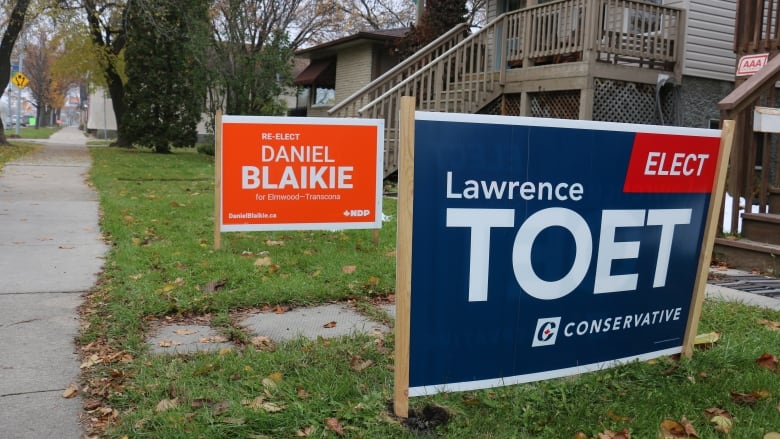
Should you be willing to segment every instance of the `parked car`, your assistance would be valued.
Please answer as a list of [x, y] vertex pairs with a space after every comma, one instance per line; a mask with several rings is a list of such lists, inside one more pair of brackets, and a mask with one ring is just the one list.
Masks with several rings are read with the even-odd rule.
[[[13, 115], [8, 118], [8, 121], [4, 128], [8, 128], [15, 127], [17, 124], [17, 119], [19, 119], [17, 115]], [[20, 120], [20, 126], [22, 127], [26, 127], [28, 126], [29, 118], [28, 116], [22, 116]]]

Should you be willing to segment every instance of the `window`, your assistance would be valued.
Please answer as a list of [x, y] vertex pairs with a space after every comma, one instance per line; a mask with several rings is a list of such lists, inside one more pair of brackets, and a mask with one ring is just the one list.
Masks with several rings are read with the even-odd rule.
[[335, 89], [331, 88], [317, 87], [314, 95], [314, 99], [313, 106], [327, 106], [335, 104]]

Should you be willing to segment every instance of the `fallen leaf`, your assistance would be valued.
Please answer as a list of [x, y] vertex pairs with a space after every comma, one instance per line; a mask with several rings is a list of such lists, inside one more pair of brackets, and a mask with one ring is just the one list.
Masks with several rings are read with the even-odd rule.
[[182, 344], [173, 340], [162, 340], [157, 344], [161, 347], [174, 347]]
[[765, 326], [769, 329], [776, 331], [780, 331], [780, 322], [767, 320], [765, 319], [760, 319], [759, 318], [758, 323]]
[[272, 309], [275, 314], [282, 314], [287, 312], [291, 309], [289, 307], [285, 306], [278, 305]]
[[214, 335], [216, 336], [205, 337], [201, 337], [198, 339], [198, 343], [224, 343], [229, 341], [226, 337], [219, 335]]
[[228, 347], [224, 347], [220, 349], [219, 348], [218, 355], [222, 356], [230, 354], [232, 352], [232, 348]]
[[580, 431], [579, 431], [575, 434], [574, 439], [588, 439], [588, 437], [584, 432]]
[[143, 274], [139, 273], [138, 274], [130, 275], [129, 278], [133, 280], [138, 280], [142, 278], [143, 276]]
[[265, 397], [259, 396], [251, 400], [247, 399], [243, 399], [241, 402], [242, 405], [252, 408], [260, 408], [265, 401]]
[[306, 426], [301, 429], [296, 431], [296, 436], [299, 437], [308, 437], [312, 434], [314, 430], [313, 426]]
[[70, 383], [66, 388], [62, 394], [62, 397], [68, 399], [75, 397], [78, 394], [79, 390], [77, 385], [73, 383]]
[[93, 354], [85, 361], [80, 365], [80, 369], [86, 369], [98, 364], [102, 363], [103, 360], [96, 354]]
[[765, 434], [763, 438], [764, 439], [780, 439], [780, 433], [776, 432], [768, 432], [770, 433]]
[[284, 246], [285, 244], [285, 242], [283, 241], [279, 241], [267, 239], [266, 241], [265, 239], [265, 244], [268, 246]]
[[267, 389], [275, 389], [277, 386], [277, 382], [270, 378], [264, 378], [262, 381], [263, 386]]
[[159, 413], [178, 407], [178, 398], [173, 399], [164, 399], [159, 402], [156, 407], [155, 412]]
[[379, 283], [379, 278], [376, 276], [370, 276], [368, 282], [370, 285], [377, 286]]
[[198, 330], [190, 329], [180, 329], [172, 331], [175, 333], [175, 334], [183, 336], [187, 335], [191, 335], [199, 332]]
[[303, 252], [303, 254], [308, 255], [312, 255], [316, 253], [317, 252], [313, 249], [305, 249]]
[[331, 321], [323, 325], [323, 328], [334, 328], [337, 324], [337, 322], [335, 321]]
[[693, 438], [697, 438], [699, 437], [692, 423], [684, 416], [681, 419], [681, 423], [683, 426], [688, 436], [687, 437]]
[[311, 396], [304, 388], [300, 387], [297, 388], [297, 393], [298, 397], [303, 399], [308, 398]]
[[268, 413], [275, 413], [283, 411], [283, 407], [271, 402], [266, 402], [262, 404], [262, 409]]
[[369, 359], [364, 361], [360, 356], [353, 356], [350, 362], [350, 368], [358, 372], [359, 372], [374, 364], [374, 361]]
[[624, 429], [618, 432], [610, 430], [605, 430], [604, 432], [598, 433], [598, 439], [631, 439], [631, 436], [627, 429]]
[[224, 417], [225, 418], [221, 418], [218, 420], [222, 423], [233, 425], [242, 425], [246, 423], [246, 421], [244, 418]]
[[710, 333], [700, 334], [696, 336], [694, 342], [694, 346], [704, 349], [711, 348], [715, 343], [719, 341], [720, 337], [720, 332], [708, 332]]
[[272, 260], [270, 257], [266, 256], [266, 257], [259, 258], [255, 261], [254, 265], [257, 267], [264, 267], [269, 266], [273, 264]]
[[268, 378], [269, 378], [275, 382], [277, 383], [281, 383], [283, 380], [283, 374], [280, 372], [276, 372], [269, 374]]
[[778, 358], [774, 355], [767, 353], [765, 353], [755, 360], [756, 364], [760, 367], [765, 368], [772, 370], [777, 369], [778, 365]]
[[355, 272], [356, 270], [356, 266], [354, 265], [348, 265], [346, 266], [342, 266], [342, 269], [341, 269], [344, 274], [350, 274]]
[[213, 414], [215, 415], [219, 415], [224, 413], [227, 412], [230, 406], [230, 401], [226, 400], [223, 400], [213, 405], [212, 410], [213, 408]]
[[265, 336], [255, 336], [250, 339], [250, 343], [254, 346], [259, 349], [264, 349], [271, 350], [275, 349], [275, 345], [269, 337]]
[[710, 420], [711, 423], [715, 424], [714, 430], [724, 433], [728, 435], [731, 431], [733, 427], [733, 420], [729, 417], [721, 415], [715, 415]]
[[344, 436], [345, 432], [338, 419], [336, 418], [326, 418], [325, 423], [326, 429], [332, 431], [340, 436]]
[[205, 293], [213, 293], [227, 284], [227, 279], [223, 278], [216, 281], [212, 281], [201, 287], [201, 291]]
[[660, 424], [658, 437], [661, 439], [694, 438], [698, 438], [694, 429], [692, 435], [690, 431], [693, 428], [684, 416], [682, 419], [683, 423], [670, 419], [666, 419]]
[[632, 419], [628, 417], [615, 414], [612, 410], [608, 410], [607, 415], [613, 420], [619, 422], [632, 422]]
[[761, 391], [756, 391], [749, 394], [740, 392], [731, 392], [731, 397], [734, 402], [741, 405], [747, 405], [751, 406], [755, 404], [758, 399], [766, 398], [772, 395], [769, 392], [765, 390], [759, 390]]

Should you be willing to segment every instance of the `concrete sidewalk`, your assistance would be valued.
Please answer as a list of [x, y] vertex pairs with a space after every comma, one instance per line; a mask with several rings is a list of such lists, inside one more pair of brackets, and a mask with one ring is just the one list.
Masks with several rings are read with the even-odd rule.
[[85, 147], [86, 138], [77, 128], [69, 127], [61, 130], [41, 144], [39, 151], [6, 165], [0, 177], [0, 438], [79, 438], [84, 435], [79, 420], [83, 406], [80, 398], [66, 399], [61, 394], [70, 383], [78, 383], [79, 363], [74, 340], [79, 328], [77, 308], [82, 301], [82, 295], [93, 286], [101, 269], [106, 248], [100, 238], [97, 194], [85, 184], [91, 160]]

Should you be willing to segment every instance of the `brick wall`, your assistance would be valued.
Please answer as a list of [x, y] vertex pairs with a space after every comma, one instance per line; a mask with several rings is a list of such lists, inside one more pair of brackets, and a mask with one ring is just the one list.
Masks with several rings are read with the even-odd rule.
[[358, 46], [349, 48], [339, 52], [337, 61], [336, 76], [335, 97], [336, 103], [340, 102], [370, 82], [372, 70], [372, 49], [370, 44], [363, 44]]

